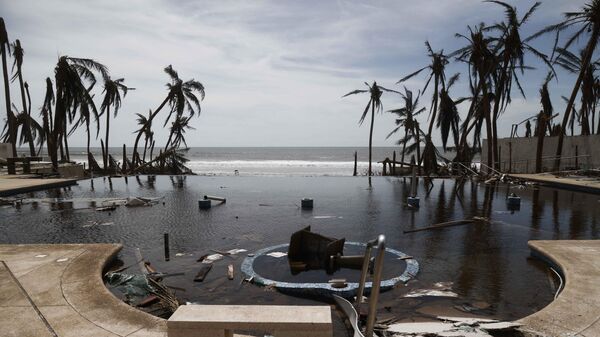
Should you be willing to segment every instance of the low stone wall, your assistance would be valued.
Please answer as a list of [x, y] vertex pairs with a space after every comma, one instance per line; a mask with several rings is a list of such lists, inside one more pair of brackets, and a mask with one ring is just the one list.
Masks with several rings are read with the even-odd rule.
[[[538, 137], [519, 137], [517, 138], [506, 138], [498, 139], [500, 168], [502, 172], [519, 173], [535, 173], [537, 147]], [[600, 167], [600, 135], [589, 135], [585, 136], [568, 136], [564, 138], [561, 164], [560, 168], [564, 170], [571, 169], [587, 169]], [[542, 158], [542, 172], [552, 171], [558, 143], [558, 137], [545, 137]], [[481, 159], [482, 163], [487, 163], [487, 140], [483, 140]]]

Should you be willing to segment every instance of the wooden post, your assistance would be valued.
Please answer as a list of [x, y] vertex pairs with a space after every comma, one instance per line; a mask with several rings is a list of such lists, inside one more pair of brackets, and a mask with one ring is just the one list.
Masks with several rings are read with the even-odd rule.
[[394, 149], [393, 154], [393, 160], [391, 172], [391, 175], [395, 176], [396, 174], [396, 152]]
[[164, 233], [164, 249], [165, 261], [169, 261], [170, 259], [169, 241], [169, 235], [168, 233]]
[[104, 144], [102, 139], [99, 141], [101, 142], [101, 146], [103, 161], [103, 169], [106, 169], [108, 166], [106, 154]]
[[126, 146], [127, 145], [123, 144], [123, 160], [122, 169], [122, 173], [126, 173], [127, 171], [127, 161], [126, 150]]
[[383, 164], [383, 171], [382, 175], [385, 176], [387, 175], [387, 167], [388, 159], [386, 158], [387, 159], [382, 162]]
[[417, 191], [417, 180], [416, 182], [417, 176], [417, 169], [415, 163], [416, 163], [414, 155], [413, 155], [411, 159], [412, 172], [411, 185], [411, 195], [412, 197], [416, 197]]
[[355, 151], [354, 156], [354, 169], [353, 176], [357, 176], [357, 151]]
[[509, 142], [509, 167], [508, 172], [511, 173], [512, 173], [512, 142]]

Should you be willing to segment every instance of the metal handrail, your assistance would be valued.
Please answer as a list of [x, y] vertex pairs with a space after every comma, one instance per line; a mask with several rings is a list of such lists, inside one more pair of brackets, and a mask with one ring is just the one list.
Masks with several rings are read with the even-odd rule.
[[367, 319], [367, 323], [365, 333], [365, 337], [372, 337], [376, 316], [377, 304], [380, 290], [380, 286], [382, 274], [385, 251], [385, 235], [379, 235], [377, 239], [367, 242], [363, 263], [361, 271], [361, 276], [357, 293], [355, 305], [357, 309], [363, 301], [363, 296], [370, 260], [372, 250], [374, 247], [378, 249], [378, 253], [375, 259], [372, 284], [369, 301], [369, 307]]

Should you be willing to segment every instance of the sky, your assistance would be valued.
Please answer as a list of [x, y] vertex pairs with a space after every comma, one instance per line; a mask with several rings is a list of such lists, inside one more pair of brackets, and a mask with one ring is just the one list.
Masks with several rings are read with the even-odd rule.
[[[192, 0], [70, 1], [0, 0], [0, 4], [10, 40], [19, 39], [25, 51], [23, 74], [30, 86], [33, 113], [36, 118], [43, 101], [46, 77], [53, 77], [53, 69], [60, 55], [93, 59], [107, 65], [113, 78], [124, 78], [127, 85], [136, 89], [126, 96], [116, 119], [111, 120], [110, 145], [133, 144], [137, 128], [135, 113], [147, 114], [158, 107], [167, 94], [165, 84], [170, 80], [163, 70], [170, 63], [183, 80], [196, 79], [207, 88], [201, 114], [190, 123], [196, 128], [187, 133], [187, 145], [211, 147], [232, 146], [364, 146], [368, 145], [369, 123], [359, 126], [358, 121], [369, 97], [365, 94], [342, 98], [344, 94], [356, 89], [366, 89], [364, 81], [400, 91], [405, 86], [416, 93], [423, 88], [425, 76], [418, 76], [400, 85], [396, 84], [399, 79], [428, 64], [424, 43], [427, 39], [435, 50], [453, 51], [467, 44], [454, 33], [467, 33], [467, 25], [474, 26], [481, 22], [491, 24], [503, 20], [503, 9], [498, 5], [475, 0], [367, 1], [198, 1]], [[528, 56], [527, 64], [536, 68], [521, 76], [527, 99], [514, 91], [512, 103], [500, 118], [499, 131], [501, 136], [508, 136], [513, 125], [540, 111], [539, 88], [549, 70], [538, 60]], [[522, 32], [527, 36], [550, 24], [560, 22], [563, 12], [582, 8], [584, 0], [545, 0]], [[394, 146], [401, 134], [385, 138], [395, 126], [393, 113], [384, 112], [375, 118], [373, 146]], [[558, 78], [549, 85], [557, 112], [565, 110], [561, 97], [569, 94], [575, 80], [573, 75], [558, 71]], [[454, 62], [448, 66], [447, 76], [460, 71], [462, 77], [451, 94], [457, 98], [466, 93], [468, 83], [465, 64]], [[165, 145], [169, 130], [161, 126], [167, 114], [166, 110], [157, 117], [161, 123], [154, 123], [157, 146]], [[382, 98], [384, 111], [402, 107], [401, 96], [386, 92]], [[553, 38], [549, 36], [531, 42], [532, 46], [545, 53], [551, 53]], [[533, 1], [506, 1], [517, 7], [521, 16], [533, 5]], [[70, 139], [70, 146], [85, 146], [85, 133], [77, 131]], [[11, 84], [12, 102], [20, 106], [18, 85]], [[420, 103], [427, 107], [432, 94], [431, 87]], [[0, 116], [5, 119], [4, 96], [0, 95]], [[98, 86], [95, 93], [99, 107], [102, 90]], [[439, 145], [439, 131], [434, 131], [433, 141]], [[92, 141], [92, 146], [100, 146], [99, 138]], [[462, 104], [462, 116], [466, 114], [467, 104]], [[427, 114], [423, 114], [421, 124], [427, 123]]]

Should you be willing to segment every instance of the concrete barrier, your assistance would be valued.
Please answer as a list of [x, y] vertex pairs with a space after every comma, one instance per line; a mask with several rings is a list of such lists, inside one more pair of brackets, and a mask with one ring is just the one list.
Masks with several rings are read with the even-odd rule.
[[[514, 138], [504, 138], [498, 139], [500, 171], [508, 173], [535, 173], [537, 147], [538, 137], [516, 137]], [[561, 169], [588, 169], [600, 167], [600, 135], [588, 135], [584, 136], [566, 136], [564, 139], [561, 164]], [[542, 172], [548, 172], [553, 170], [554, 163], [558, 142], [558, 137], [545, 137], [542, 155]], [[487, 138], [482, 142], [481, 163], [487, 163]]]
[[175, 313], [167, 320], [168, 337], [232, 337], [235, 330], [253, 331], [270, 333], [275, 337], [332, 337], [332, 327], [331, 310], [329, 306], [279, 306], [271, 305], [267, 306], [255, 305], [184, 305], [179, 307]]

